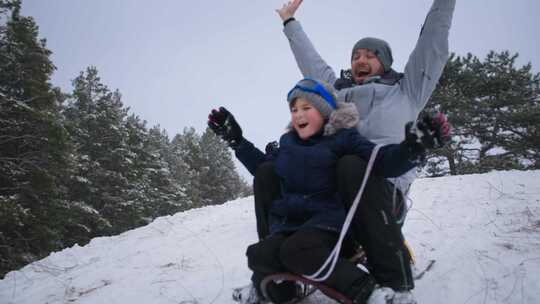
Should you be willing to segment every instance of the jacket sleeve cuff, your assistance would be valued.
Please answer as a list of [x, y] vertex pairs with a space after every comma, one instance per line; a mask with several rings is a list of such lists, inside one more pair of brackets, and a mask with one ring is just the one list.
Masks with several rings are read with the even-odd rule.
[[243, 137], [238, 141], [239, 142], [235, 145], [230, 147], [235, 151], [235, 152], [244, 148], [251, 143], [248, 141]]
[[287, 19], [283, 22], [283, 25], [284, 27], [290, 22], [295, 20], [295, 18], [293, 17], [291, 17]]

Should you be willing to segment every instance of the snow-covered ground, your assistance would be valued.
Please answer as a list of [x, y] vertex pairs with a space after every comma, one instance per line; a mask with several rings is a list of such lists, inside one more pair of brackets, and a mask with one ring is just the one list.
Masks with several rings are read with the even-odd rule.
[[[96, 238], [84, 247], [74, 246], [8, 274], [0, 283], [0, 303], [36, 304], [47, 303], [127, 303], [131, 304], [162, 303], [233, 303], [231, 296], [232, 288], [248, 283], [250, 277], [244, 254], [246, 246], [256, 240], [253, 206], [253, 197], [249, 197], [217, 206], [197, 209], [158, 219], [149, 225], [112, 237]], [[435, 264], [417, 283], [415, 293], [420, 303], [540, 303], [540, 171], [511, 171], [486, 174], [416, 180], [412, 190], [413, 208], [408, 215], [405, 232], [408, 240], [415, 253], [420, 269], [434, 258]], [[320, 295], [307, 299], [303, 303], [334, 303]]]

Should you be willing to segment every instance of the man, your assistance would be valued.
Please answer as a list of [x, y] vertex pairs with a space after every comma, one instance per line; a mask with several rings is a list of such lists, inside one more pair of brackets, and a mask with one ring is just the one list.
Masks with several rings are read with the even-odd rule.
[[[409, 121], [414, 121], [429, 99], [439, 79], [449, 55], [448, 36], [456, 0], [434, 0], [421, 31], [418, 41], [402, 73], [398, 73], [391, 68], [393, 61], [391, 49], [385, 41], [375, 38], [363, 38], [353, 46], [350, 71], [342, 72], [340, 79], [320, 56], [294, 15], [303, 0], [293, 0], [276, 11], [283, 21], [285, 34], [288, 39], [297, 63], [304, 77], [325, 81], [336, 86], [338, 101], [355, 103], [360, 115], [360, 121], [356, 128], [368, 139], [379, 144], [399, 143], [405, 138], [401, 127]], [[401, 228], [406, 209], [406, 194], [417, 173], [413, 170], [393, 180], [370, 176], [351, 226], [353, 237], [365, 250], [374, 277], [381, 288], [374, 290], [369, 303], [379, 303], [376, 299], [385, 299], [394, 303], [416, 303], [410, 290], [414, 288], [409, 253], [405, 246]], [[271, 164], [262, 164], [255, 173], [254, 187], [258, 234], [261, 239], [268, 235], [267, 214], [271, 202], [280, 195], [280, 183]], [[366, 162], [354, 156], [344, 156], [338, 163], [337, 169], [338, 189], [346, 207], [350, 207], [359, 189], [367, 166]], [[442, 125], [443, 138], [449, 133], [445, 117], [437, 116], [438, 123]]]

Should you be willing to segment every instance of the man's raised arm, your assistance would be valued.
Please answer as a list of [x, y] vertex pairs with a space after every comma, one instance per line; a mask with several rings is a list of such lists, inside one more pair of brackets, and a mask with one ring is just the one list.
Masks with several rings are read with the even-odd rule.
[[404, 70], [405, 76], [402, 84], [410, 99], [416, 104], [413, 105], [419, 113], [425, 106], [436, 86], [446, 63], [449, 57], [449, 48], [448, 39], [456, 0], [434, 0], [433, 4], [428, 13], [417, 43], [409, 58]]

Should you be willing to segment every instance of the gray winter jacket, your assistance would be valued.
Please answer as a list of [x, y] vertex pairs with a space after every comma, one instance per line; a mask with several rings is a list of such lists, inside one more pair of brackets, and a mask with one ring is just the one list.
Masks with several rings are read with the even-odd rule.
[[[363, 84], [339, 90], [337, 96], [339, 101], [356, 103], [360, 116], [360, 121], [356, 128], [362, 135], [373, 142], [380, 144], [400, 143], [404, 138], [404, 127], [407, 122], [416, 120], [420, 112], [426, 104], [434, 90], [449, 56], [448, 36], [456, 0], [435, 0], [427, 16], [418, 41], [406, 64], [403, 77], [397, 78], [392, 84], [385, 81], [380, 82], [380, 76], [370, 78]], [[297, 63], [304, 77], [322, 80], [332, 84], [337, 80], [335, 72], [320, 56], [309, 39], [298, 21], [294, 20], [286, 24], [284, 32], [289, 41]], [[400, 177], [390, 180], [405, 194], [416, 175], [415, 168]]]

